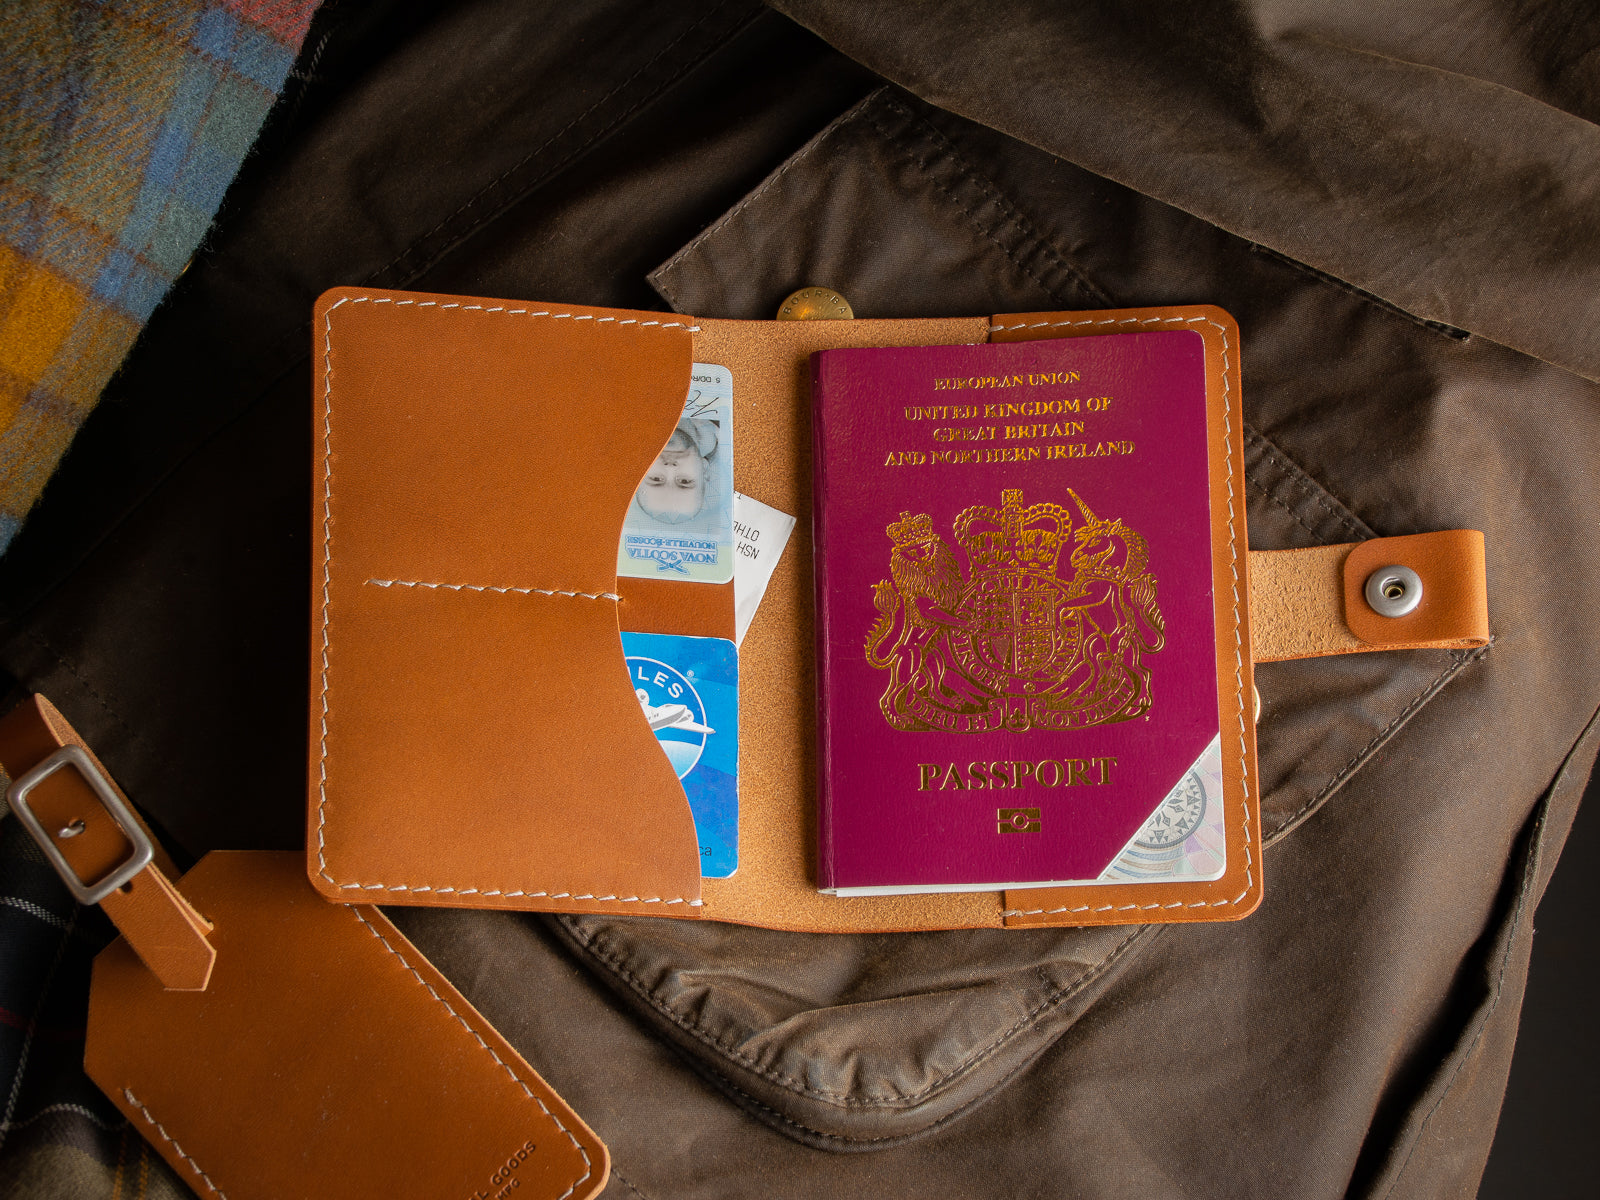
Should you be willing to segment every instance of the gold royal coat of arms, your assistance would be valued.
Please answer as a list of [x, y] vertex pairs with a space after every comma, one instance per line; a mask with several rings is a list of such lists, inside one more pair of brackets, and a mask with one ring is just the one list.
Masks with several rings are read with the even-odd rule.
[[[879, 615], [865, 642], [868, 664], [890, 673], [879, 707], [892, 728], [955, 733], [1075, 729], [1131, 719], [1145, 713], [1152, 704], [1150, 675], [1143, 659], [1164, 645], [1164, 627], [1145, 539], [1118, 519], [1102, 520], [1069, 488], [1082, 520], [1076, 526], [1068, 509], [1053, 503], [1024, 504], [1021, 490], [1003, 490], [1001, 508], [974, 504], [954, 519], [953, 533], [970, 568], [967, 575], [928, 515], [905, 513], [885, 530], [892, 541], [889, 579], [875, 584], [873, 600]], [[1070, 577], [1060, 571], [1065, 553]]]

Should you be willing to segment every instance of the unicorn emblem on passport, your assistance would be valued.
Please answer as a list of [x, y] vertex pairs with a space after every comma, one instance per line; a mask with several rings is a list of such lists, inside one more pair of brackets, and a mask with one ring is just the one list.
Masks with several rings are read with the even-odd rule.
[[865, 642], [866, 661], [890, 675], [879, 705], [888, 723], [898, 730], [956, 733], [1076, 729], [1135, 718], [1152, 705], [1151, 679], [1143, 658], [1163, 648], [1164, 627], [1145, 539], [1120, 521], [1099, 519], [1076, 493], [1067, 489], [1082, 521], [1058, 503], [1023, 504], [1022, 491], [1003, 490], [1000, 509], [978, 504], [964, 509], [953, 522], [953, 533], [968, 566], [965, 574], [954, 550], [937, 532], [929, 515], [904, 513], [885, 530], [891, 540], [890, 577], [873, 588], [878, 617]]

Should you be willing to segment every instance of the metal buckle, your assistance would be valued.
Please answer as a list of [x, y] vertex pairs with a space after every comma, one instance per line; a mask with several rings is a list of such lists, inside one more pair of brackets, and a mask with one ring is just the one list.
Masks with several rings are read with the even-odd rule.
[[[68, 745], [58, 750], [12, 782], [6, 793], [6, 799], [11, 809], [37, 843], [78, 902], [85, 905], [96, 904], [131, 880], [153, 860], [153, 847], [149, 837], [106, 777], [86, 752], [76, 745]], [[93, 885], [84, 884], [26, 802], [27, 795], [45, 779], [57, 771], [68, 766], [73, 767], [97, 795], [103, 806], [132, 845], [131, 857]]]

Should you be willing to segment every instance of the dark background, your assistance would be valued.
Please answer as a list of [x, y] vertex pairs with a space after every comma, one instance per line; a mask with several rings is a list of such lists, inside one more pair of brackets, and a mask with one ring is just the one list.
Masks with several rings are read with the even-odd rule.
[[[1498, 1132], [1479, 1195], [1490, 1200], [1506, 1197], [1586, 1197], [1600, 1195], [1593, 1148], [1600, 1125], [1600, 1104], [1594, 1083], [1600, 1079], [1600, 972], [1592, 951], [1596, 939], [1589, 916], [1588, 880], [1600, 853], [1600, 786], [1593, 780], [1535, 920], [1536, 937], [1518, 1044]], [[247, 172], [267, 170], [294, 126], [312, 81], [326, 79], [330, 92], [339, 76], [330, 53], [319, 78], [317, 64], [323, 50], [318, 26], [308, 40], [296, 78], [308, 87], [288, 89]], [[366, 6], [329, 0], [319, 20], [328, 22], [340, 7], [352, 13], [348, 53], [356, 58], [379, 55], [386, 37], [400, 38], [403, 22], [393, 20], [391, 9], [429, 9], [424, 2]], [[653, 295], [596, 297], [598, 303], [653, 305]], [[100, 422], [115, 421], [114, 404], [101, 406]], [[210, 401], [210, 394], [196, 388], [195, 404]], [[796, 126], [809, 129], [815, 120], [803, 114]], [[35, 577], [14, 564], [21, 561], [13, 552], [13, 573]], [[286, 561], [294, 563], [294, 546], [283, 551]], [[670, 244], [675, 238], [664, 232], [660, 238]], [[211, 428], [210, 419], [193, 423]]]
[[1592, 777], [1565, 848], [1535, 918], [1535, 940], [1520, 1030], [1499, 1128], [1479, 1193], [1480, 1200], [1520, 1197], [1590, 1197], [1600, 1194], [1594, 1155], [1600, 1117], [1596, 1083], [1600, 1080], [1600, 967], [1596, 961], [1591, 891], [1600, 840], [1600, 776]]

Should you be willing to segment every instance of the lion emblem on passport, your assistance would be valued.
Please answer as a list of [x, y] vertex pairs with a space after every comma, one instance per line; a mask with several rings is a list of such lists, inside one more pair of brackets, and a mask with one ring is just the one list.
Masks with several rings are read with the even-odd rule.
[[1152, 707], [1151, 675], [1143, 660], [1164, 645], [1164, 627], [1145, 539], [1118, 519], [1102, 520], [1069, 488], [1081, 521], [1055, 502], [1024, 506], [1021, 490], [1003, 490], [1000, 509], [978, 504], [961, 511], [952, 526], [966, 568], [926, 515], [905, 513], [885, 530], [892, 542], [888, 578], [874, 586], [877, 621], [865, 641], [866, 662], [890, 675], [879, 705], [890, 726], [901, 730], [963, 733], [1074, 729], [1132, 719]]

